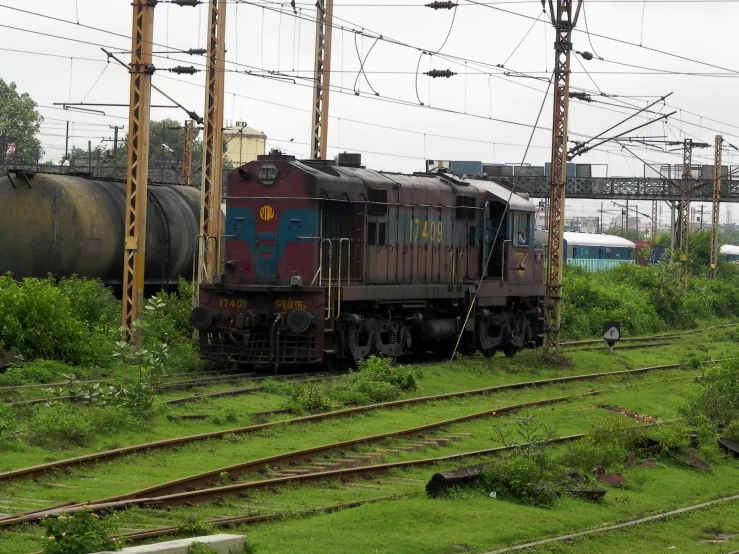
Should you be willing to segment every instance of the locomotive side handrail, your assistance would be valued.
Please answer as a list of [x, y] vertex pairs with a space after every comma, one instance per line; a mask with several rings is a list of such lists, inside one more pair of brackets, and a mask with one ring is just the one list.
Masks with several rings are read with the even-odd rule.
[[507, 239], [503, 241], [502, 246], [501, 269], [501, 282], [507, 281], [507, 274], [505, 262], [505, 258], [506, 248], [505, 250], [506, 243], [512, 243], [512, 239]]
[[326, 241], [329, 245], [329, 250], [328, 289], [326, 312], [325, 320], [330, 320], [332, 311], [331, 294], [332, 266], [332, 251], [333, 251], [331, 239], [322, 239], [320, 244], [319, 257], [320, 258], [318, 271], [319, 275], [319, 286], [324, 286], [323, 275], [323, 246]]
[[335, 319], [339, 319], [341, 312], [341, 282], [342, 260], [342, 245], [346, 240], [348, 253], [347, 251], [348, 268], [346, 281], [346, 285], [350, 287], [351, 270], [350, 272], [351, 258], [351, 240], [348, 238], [339, 238], [339, 263], [337, 281], [337, 307]]

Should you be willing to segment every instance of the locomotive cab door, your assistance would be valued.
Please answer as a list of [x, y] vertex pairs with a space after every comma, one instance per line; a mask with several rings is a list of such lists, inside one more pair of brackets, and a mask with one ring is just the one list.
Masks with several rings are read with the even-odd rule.
[[483, 259], [481, 265], [487, 264], [484, 271], [484, 276], [494, 278], [502, 278], [503, 273], [502, 260], [503, 244], [507, 238], [507, 224], [503, 219], [505, 216], [505, 205], [495, 202], [486, 201], [484, 205], [484, 242], [482, 252]]

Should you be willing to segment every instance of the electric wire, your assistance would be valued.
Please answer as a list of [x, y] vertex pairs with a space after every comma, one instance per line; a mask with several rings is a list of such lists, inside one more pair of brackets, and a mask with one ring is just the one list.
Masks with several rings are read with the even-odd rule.
[[[495, 234], [490, 246], [490, 251], [484, 264], [481, 268], [481, 275], [478, 283], [462, 326], [450, 359], [451, 364], [454, 360], [455, 355], [465, 331], [466, 326], [472, 312], [488, 267], [495, 249], [494, 247], [497, 241], [508, 211], [513, 194], [516, 186], [512, 186], [502, 214]], [[521, 166], [525, 163], [526, 157], [535, 132], [548, 97], [551, 84], [555, 78], [552, 74], [548, 87], [541, 104], [535, 123], [522, 159]], [[483, 229], [483, 233], [487, 233], [487, 229]], [[533, 242], [533, 237], [529, 237], [529, 239]]]

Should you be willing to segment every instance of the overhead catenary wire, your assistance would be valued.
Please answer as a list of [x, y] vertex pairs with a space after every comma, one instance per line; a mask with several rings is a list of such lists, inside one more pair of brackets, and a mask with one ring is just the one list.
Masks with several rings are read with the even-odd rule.
[[[515, 186], [512, 186], [497, 228], [496, 232], [492, 241], [490, 251], [484, 263], [481, 268], [481, 275], [463, 323], [461, 326], [457, 340], [450, 359], [450, 363], [453, 362], [455, 355], [464, 334], [465, 328], [473, 310], [483, 282], [487, 268], [494, 252], [494, 246], [498, 239], [509, 207], [511, 199], [515, 191]], [[531, 134], [526, 148], [523, 155], [521, 165], [525, 163], [529, 148], [538, 125], [545, 104], [554, 78], [554, 73], [549, 81], [549, 85], [543, 99]]]

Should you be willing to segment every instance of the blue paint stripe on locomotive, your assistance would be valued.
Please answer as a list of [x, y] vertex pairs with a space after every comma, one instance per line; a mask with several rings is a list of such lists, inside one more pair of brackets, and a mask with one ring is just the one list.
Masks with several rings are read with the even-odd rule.
[[252, 208], [231, 208], [227, 211], [226, 222], [227, 235], [233, 235], [226, 240], [243, 240], [248, 244], [252, 252], [257, 282], [270, 283], [277, 281], [277, 268], [287, 245], [291, 243], [302, 243], [309, 242], [314, 239], [301, 239], [297, 237], [314, 237], [318, 235], [317, 214], [316, 210], [302, 209], [294, 209], [278, 212], [280, 220], [277, 234], [273, 233], [257, 233], [254, 214]]

